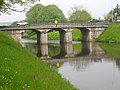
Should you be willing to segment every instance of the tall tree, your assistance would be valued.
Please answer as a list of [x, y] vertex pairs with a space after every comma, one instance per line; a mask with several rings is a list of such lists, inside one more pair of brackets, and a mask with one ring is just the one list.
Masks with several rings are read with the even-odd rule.
[[40, 4], [38, 4], [34, 6], [26, 13], [26, 21], [28, 21], [30, 23], [48, 23], [52, 22], [56, 19], [58, 19], [59, 22], [66, 19], [65, 18], [65, 17], [61, 10], [55, 5], [52, 5], [44, 6]]
[[39, 23], [40, 18], [41, 20], [42, 11], [44, 7], [43, 5], [39, 4], [36, 5], [29, 10], [26, 14], [26, 21], [28, 21], [30, 23]]
[[120, 7], [118, 3], [115, 8], [112, 10], [106, 15], [105, 16], [105, 20], [109, 20], [110, 21], [114, 20], [115, 21], [119, 19], [120, 19]]
[[84, 21], [92, 19], [91, 18], [91, 16], [89, 12], [82, 7], [80, 6], [76, 6], [75, 4], [74, 8], [73, 6], [69, 12], [69, 20], [72, 21]]

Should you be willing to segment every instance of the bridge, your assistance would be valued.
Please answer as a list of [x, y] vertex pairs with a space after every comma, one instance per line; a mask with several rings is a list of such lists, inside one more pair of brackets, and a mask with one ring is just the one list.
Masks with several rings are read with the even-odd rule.
[[1, 26], [0, 29], [1, 31], [5, 31], [6, 32], [14, 38], [15, 40], [20, 41], [21, 39], [21, 33], [25, 31], [26, 30], [31, 30], [35, 32], [36, 32], [37, 36], [37, 42], [41, 44], [46, 44], [48, 43], [47, 34], [47, 33], [57, 31], [59, 31], [60, 35], [60, 43], [72, 43], [72, 29], [73, 31], [75, 27], [76, 28], [80, 30], [82, 34], [82, 41], [95, 41], [95, 39], [109, 26], [106, 24], [99, 24], [101, 23], [95, 24], [91, 24], [92, 23], [88, 24], [58, 24], [57, 26], [54, 24], [50, 24], [46, 25], [42, 24], [33, 24], [29, 25], [13, 26]]

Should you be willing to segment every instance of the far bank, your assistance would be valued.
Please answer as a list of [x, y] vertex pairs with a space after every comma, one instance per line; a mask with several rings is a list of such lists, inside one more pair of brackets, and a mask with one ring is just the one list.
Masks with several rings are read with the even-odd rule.
[[112, 23], [107, 27], [109, 28], [106, 28], [104, 32], [97, 38], [97, 41], [102, 42], [116, 43], [120, 43], [120, 23]]

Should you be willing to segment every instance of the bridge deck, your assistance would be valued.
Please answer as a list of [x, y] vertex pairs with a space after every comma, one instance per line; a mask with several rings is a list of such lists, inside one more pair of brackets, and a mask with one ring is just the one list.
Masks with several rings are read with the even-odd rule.
[[36, 24], [30, 24], [32, 25], [28, 25], [14, 26], [2, 26], [1, 25], [0, 30], [28, 30], [41, 29], [62, 29], [60, 28], [64, 29], [69, 28], [69, 29], [78, 28], [106, 28], [109, 26], [106, 24], [89, 24], [85, 25], [79, 24], [58, 24], [57, 26], [53, 24], [43, 25], [44, 24], [40, 24], [34, 25]]

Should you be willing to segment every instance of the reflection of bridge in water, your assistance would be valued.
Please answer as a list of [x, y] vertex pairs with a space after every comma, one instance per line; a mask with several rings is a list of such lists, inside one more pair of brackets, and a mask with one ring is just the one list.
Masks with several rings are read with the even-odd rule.
[[[65, 63], [63, 62], [67, 62], [72, 66], [78, 70], [82, 69], [82, 70], [86, 68], [94, 63], [111, 62], [115, 62], [117, 67], [120, 69], [120, 59], [118, 58], [112, 58], [110, 57], [100, 48], [98, 43], [94, 42], [95, 43], [91, 42], [84, 42], [77, 44], [77, 46], [79, 50], [74, 50], [74, 44], [72, 47], [72, 44], [61, 44], [56, 46], [56, 45], [51, 48], [51, 50], [50, 49], [51, 46], [49, 48], [49, 49], [48, 49], [48, 45], [46, 44], [41, 46], [37, 45], [39, 46], [37, 49], [35, 44], [34, 49], [30, 50], [31, 51], [32, 51], [35, 55], [37, 50], [37, 55], [47, 63], [48, 63], [56, 67], [59, 67]], [[48, 55], [48, 50], [50, 50], [57, 51], [58, 52], [57, 55], [55, 51], [54, 55], [55, 53], [55, 56], [51, 56], [51, 54], [49, 57], [50, 52]], [[25, 46], [28, 48], [30, 47]]]
[[48, 54], [48, 45], [47, 44], [43, 45], [38, 45], [38, 51], [37, 56], [44, 60], [47, 59], [58, 59], [62, 58], [60, 59], [64, 58], [64, 60], [67, 59], [68, 60], [69, 58], [69, 60], [73, 58], [76, 59], [81, 59], [79, 58], [84, 59], [86, 59], [90, 58], [91, 59], [92, 58], [97, 60], [98, 59], [102, 58], [105, 54], [103, 50], [99, 47], [98, 43], [88, 42], [82, 42], [81, 45], [82, 43], [82, 48], [81, 52], [76, 54], [77, 53], [74, 53], [73, 49], [72, 44], [68, 43], [70, 44], [66, 43], [68, 44], [60, 44], [60, 53], [58, 55], [50, 57]]

